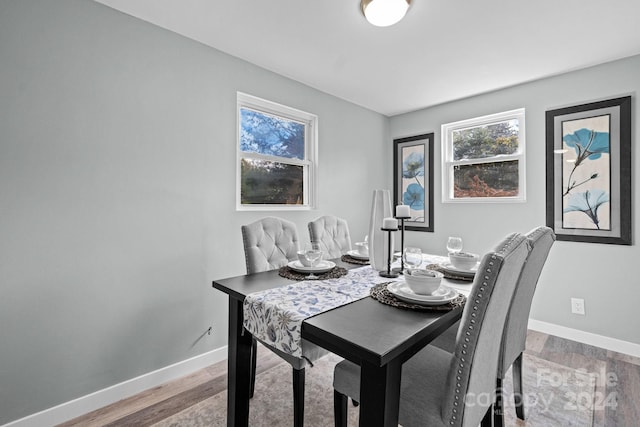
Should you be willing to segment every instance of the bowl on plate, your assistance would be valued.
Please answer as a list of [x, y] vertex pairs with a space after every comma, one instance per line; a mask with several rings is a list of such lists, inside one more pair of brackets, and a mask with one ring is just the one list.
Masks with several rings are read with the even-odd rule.
[[356, 242], [354, 245], [358, 254], [359, 255], [365, 257], [369, 257], [368, 242]]
[[[306, 259], [304, 250], [300, 250], [298, 251], [297, 252], [297, 256], [300, 263], [305, 267], [311, 267], [311, 263]], [[322, 255], [318, 261], [317, 261], [316, 265], [319, 265], [322, 261], [323, 256]]]
[[478, 255], [476, 254], [465, 252], [460, 252], [456, 253], [450, 253], [449, 258], [452, 265], [457, 268], [463, 270], [470, 270], [475, 267], [478, 261]]
[[439, 288], [442, 280], [443, 274], [436, 271], [424, 269], [406, 269], [404, 273], [404, 278], [406, 283], [413, 292], [420, 295], [429, 295]]

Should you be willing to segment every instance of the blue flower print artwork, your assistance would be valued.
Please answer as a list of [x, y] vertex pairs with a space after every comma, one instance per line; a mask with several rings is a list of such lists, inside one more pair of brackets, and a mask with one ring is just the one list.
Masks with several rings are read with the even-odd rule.
[[402, 155], [402, 203], [410, 207], [411, 217], [410, 222], [425, 222], [425, 147], [423, 143], [417, 145], [411, 145], [403, 147], [401, 151]]
[[609, 196], [610, 192], [610, 115], [603, 115], [581, 119], [562, 122], [563, 148], [562, 174], [563, 222], [563, 228], [600, 229], [610, 230]]
[[587, 215], [596, 227], [596, 228], [600, 229], [599, 225], [598, 210], [600, 206], [608, 202], [609, 202], [609, 195], [602, 190], [591, 190], [593, 191], [586, 190], [585, 192], [573, 193], [569, 196], [568, 202], [563, 210], [563, 213], [574, 212], [581, 212]]

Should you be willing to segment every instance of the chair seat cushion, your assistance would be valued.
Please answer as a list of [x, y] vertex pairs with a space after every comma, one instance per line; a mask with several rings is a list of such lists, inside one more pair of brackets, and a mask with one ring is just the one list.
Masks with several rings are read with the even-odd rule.
[[[441, 415], [443, 391], [446, 387], [447, 376], [450, 369], [452, 354], [434, 346], [427, 346], [404, 364], [402, 369], [401, 392], [401, 399], [399, 423], [405, 427], [418, 426], [434, 426], [445, 425]], [[358, 365], [348, 361], [342, 361], [336, 365], [334, 376], [334, 390], [346, 395], [354, 400], [359, 401], [360, 369]]]

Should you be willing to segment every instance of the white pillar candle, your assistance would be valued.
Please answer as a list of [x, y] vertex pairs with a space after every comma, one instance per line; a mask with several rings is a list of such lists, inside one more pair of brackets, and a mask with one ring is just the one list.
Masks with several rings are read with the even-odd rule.
[[382, 228], [394, 230], [398, 228], [398, 223], [397, 219], [389, 217], [390, 218], [384, 218], [383, 220], [383, 224]]
[[407, 205], [397, 205], [395, 211], [395, 216], [398, 217], [402, 217], [407, 218], [405, 217], [410, 217], [410, 207]]

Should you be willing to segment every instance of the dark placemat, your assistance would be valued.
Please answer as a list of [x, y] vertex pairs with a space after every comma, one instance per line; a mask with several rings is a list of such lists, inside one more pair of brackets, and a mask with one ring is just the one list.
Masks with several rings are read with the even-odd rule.
[[344, 262], [352, 264], [361, 265], [368, 265], [370, 264], [369, 260], [355, 258], [350, 255], [346, 254], [341, 256], [341, 260]]
[[454, 273], [449, 270], [444, 268], [438, 264], [429, 264], [424, 268], [437, 271], [442, 273], [445, 278], [449, 279], [465, 281], [471, 282], [474, 280], [475, 274], [468, 274], [470, 275], [462, 274], [458, 274]]
[[449, 311], [465, 304], [466, 298], [464, 295], [460, 294], [453, 300], [443, 305], [427, 306], [405, 302], [398, 299], [386, 289], [389, 282], [387, 283], [382, 283], [375, 286], [370, 290], [370, 296], [381, 303], [401, 308], [418, 310], [437, 311]]
[[279, 269], [279, 275], [286, 278], [299, 281], [302, 280], [319, 280], [334, 279], [339, 278], [347, 274], [348, 271], [342, 267], [335, 267], [329, 271], [324, 273], [315, 273], [318, 279], [309, 279], [309, 273], [301, 273], [294, 270], [287, 266], [284, 266]]

